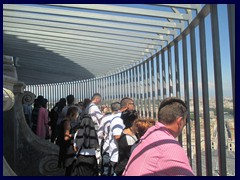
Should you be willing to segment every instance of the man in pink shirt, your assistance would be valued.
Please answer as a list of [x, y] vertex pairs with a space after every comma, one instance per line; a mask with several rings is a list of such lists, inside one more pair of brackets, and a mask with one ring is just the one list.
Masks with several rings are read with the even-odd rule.
[[185, 152], [176, 139], [181, 133], [183, 128], [186, 124], [187, 112], [187, 108], [184, 102], [177, 98], [171, 97], [163, 100], [159, 108], [158, 113], [158, 121], [153, 127], [149, 128], [147, 132], [141, 138], [139, 143], [133, 151], [123, 174], [123, 176], [180, 176], [184, 175], [188, 176], [192, 176], [194, 175]]

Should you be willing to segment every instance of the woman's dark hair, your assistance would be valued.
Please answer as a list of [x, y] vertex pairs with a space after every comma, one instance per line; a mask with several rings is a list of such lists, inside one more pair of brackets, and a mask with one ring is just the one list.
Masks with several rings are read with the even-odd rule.
[[40, 101], [40, 105], [45, 108], [47, 107], [47, 102], [49, 101], [45, 98], [41, 100]]
[[59, 112], [63, 110], [62, 109], [66, 106], [66, 99], [65, 98], [61, 98], [59, 101], [58, 106], [58, 110]]
[[125, 126], [125, 128], [129, 128], [133, 125], [134, 119], [135, 121], [138, 117], [138, 114], [136, 110], [125, 110], [127, 111], [123, 111], [121, 115], [121, 117], [123, 120], [123, 122]]

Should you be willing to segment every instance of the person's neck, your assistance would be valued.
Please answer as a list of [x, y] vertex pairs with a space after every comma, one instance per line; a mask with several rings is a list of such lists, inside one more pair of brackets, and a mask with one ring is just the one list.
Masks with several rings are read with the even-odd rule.
[[[179, 135], [177, 133], [175, 124], [164, 124], [165, 128], [166, 127], [174, 138], [175, 138]], [[163, 124], [164, 123], [160, 122], [161, 123]]]

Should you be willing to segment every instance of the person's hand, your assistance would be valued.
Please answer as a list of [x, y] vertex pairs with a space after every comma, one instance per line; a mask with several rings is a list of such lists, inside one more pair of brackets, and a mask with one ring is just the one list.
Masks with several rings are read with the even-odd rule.
[[78, 147], [74, 146], [73, 145], [74, 152], [77, 152], [78, 151]]

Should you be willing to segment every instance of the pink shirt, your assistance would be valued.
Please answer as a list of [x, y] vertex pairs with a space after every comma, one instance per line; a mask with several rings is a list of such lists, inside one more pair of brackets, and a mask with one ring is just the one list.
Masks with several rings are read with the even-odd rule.
[[169, 131], [162, 123], [156, 122], [156, 125], [148, 129], [148, 130], [141, 139], [140, 142], [134, 150], [131, 155], [127, 165], [123, 174], [123, 176], [144, 176], [142, 175], [151, 176], [179, 176], [183, 175], [192, 176], [194, 175], [189, 163], [188, 159], [184, 150], [171, 134]]
[[47, 131], [48, 125], [48, 113], [47, 109], [46, 109], [42, 107], [39, 110], [38, 114], [38, 118], [37, 127], [36, 134], [40, 137], [44, 139], [45, 139]]

